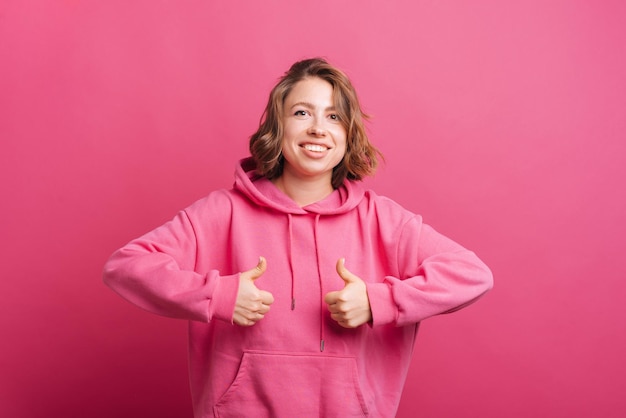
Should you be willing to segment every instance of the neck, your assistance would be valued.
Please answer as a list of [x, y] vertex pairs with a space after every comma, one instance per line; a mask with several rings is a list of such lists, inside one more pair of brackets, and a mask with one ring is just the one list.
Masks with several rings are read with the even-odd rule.
[[312, 179], [302, 179], [293, 177], [285, 172], [281, 176], [273, 181], [277, 188], [287, 195], [301, 207], [309, 205], [324, 199], [331, 194], [334, 190], [330, 181], [328, 178]]

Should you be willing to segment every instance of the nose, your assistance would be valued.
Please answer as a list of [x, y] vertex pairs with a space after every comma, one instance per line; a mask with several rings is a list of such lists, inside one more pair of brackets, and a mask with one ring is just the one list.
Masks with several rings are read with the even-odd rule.
[[308, 130], [308, 134], [311, 135], [315, 136], [322, 137], [326, 135], [326, 131], [322, 125], [316, 120], [312, 122], [312, 123]]

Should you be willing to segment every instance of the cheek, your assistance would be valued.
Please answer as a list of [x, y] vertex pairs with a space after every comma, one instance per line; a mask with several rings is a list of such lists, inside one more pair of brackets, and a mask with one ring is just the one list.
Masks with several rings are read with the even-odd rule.
[[345, 131], [342, 130], [342, 131], [335, 136], [336, 140], [337, 143], [339, 147], [343, 148], [343, 152], [345, 153], [347, 148], [347, 137]]
[[291, 122], [293, 123], [284, 123], [283, 126], [283, 142], [296, 138], [300, 133], [303, 129], [296, 123]]
[[343, 153], [345, 153], [347, 148], [347, 145], [346, 138], [344, 137], [340, 139], [342, 140], [337, 141], [337, 144], [338, 148], [342, 149]]
[[294, 143], [295, 143], [294, 136], [293, 132], [291, 131], [287, 128], [286, 127], [283, 131], [281, 141], [280, 139], [281, 148], [284, 148], [289, 146]]
[[347, 130], [342, 126], [334, 126], [332, 130], [332, 134], [335, 140], [338, 144], [341, 143], [345, 145], [347, 141]]
[[340, 152], [338, 153], [336, 159], [337, 157], [338, 162], [340, 162], [345, 157], [347, 150], [347, 146], [346, 141], [345, 139], [340, 142], [338, 140], [337, 144], [337, 148]]

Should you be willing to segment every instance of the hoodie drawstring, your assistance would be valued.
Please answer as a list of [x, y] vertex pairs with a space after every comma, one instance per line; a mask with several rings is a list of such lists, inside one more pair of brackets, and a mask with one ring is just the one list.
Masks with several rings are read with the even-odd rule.
[[319, 248], [318, 235], [318, 227], [320, 216], [320, 214], [316, 214], [314, 226], [314, 233], [315, 249], [317, 266], [319, 283], [320, 287], [320, 351], [323, 352], [324, 350], [324, 308], [325, 310], [324, 301], [324, 290], [322, 277], [321, 273], [322, 269], [321, 269]]
[[293, 247], [292, 249], [293, 232], [292, 219], [292, 215], [288, 213], [288, 246], [288, 250], [289, 264], [291, 276], [291, 310], [295, 310], [295, 284], [294, 269], [292, 257]]

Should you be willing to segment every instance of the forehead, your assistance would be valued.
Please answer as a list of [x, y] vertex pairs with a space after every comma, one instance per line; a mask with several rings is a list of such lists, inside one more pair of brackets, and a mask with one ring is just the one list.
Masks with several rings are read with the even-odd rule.
[[315, 105], [332, 106], [334, 102], [333, 99], [334, 94], [332, 85], [327, 81], [318, 77], [309, 77], [297, 82], [292, 88], [285, 98], [285, 104], [288, 106], [299, 103], [303, 103], [311, 105]]

